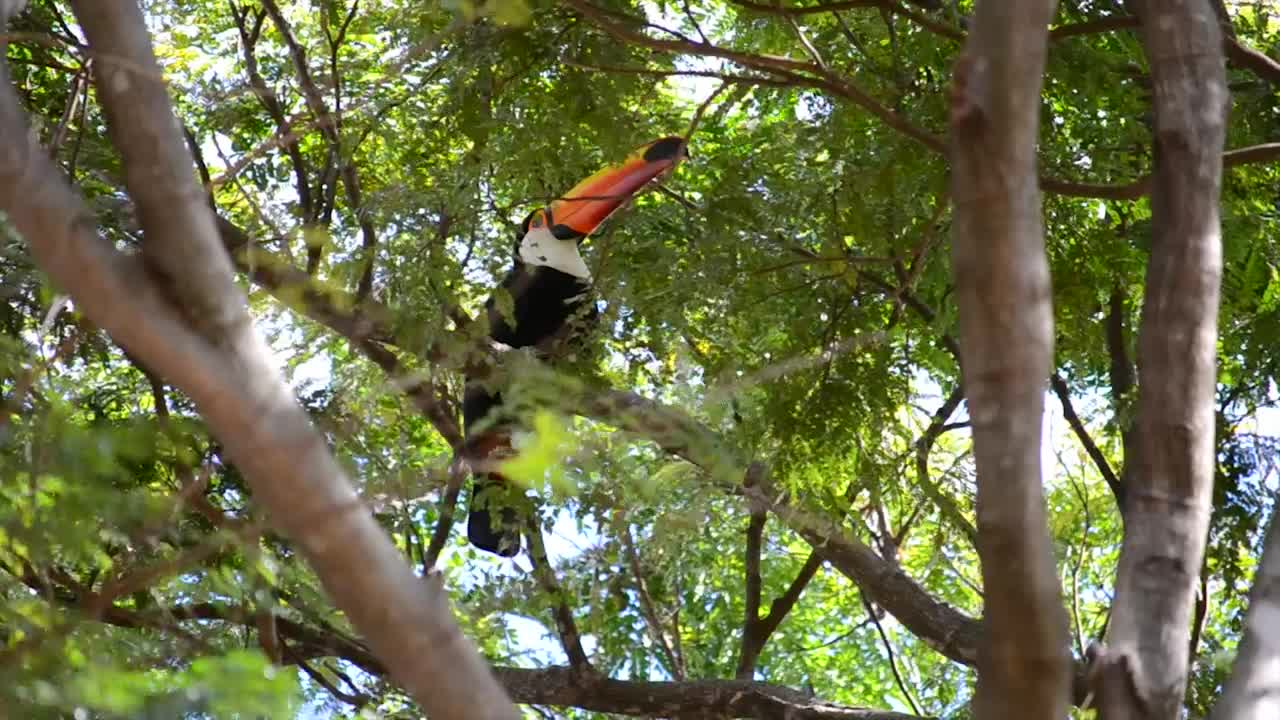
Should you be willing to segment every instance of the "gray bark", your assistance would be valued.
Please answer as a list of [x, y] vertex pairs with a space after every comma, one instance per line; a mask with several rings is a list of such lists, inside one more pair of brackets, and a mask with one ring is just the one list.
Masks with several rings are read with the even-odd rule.
[[1275, 671], [1280, 659], [1280, 524], [1279, 519], [1273, 512], [1261, 565], [1255, 575], [1242, 639], [1230, 678], [1222, 696], [1210, 715], [1210, 720], [1272, 720], [1280, 717], [1280, 674]]
[[954, 246], [952, 256], [959, 314], [962, 379], [973, 430], [977, 479], [977, 545], [982, 564], [985, 606], [974, 708], [977, 718], [1062, 718], [1067, 716], [1071, 685], [1068, 624], [1056, 571], [1041, 482], [1041, 437], [1046, 381], [1052, 368], [1053, 342], [1052, 302], [1036, 164], [1040, 98], [1048, 39], [1048, 27], [1056, 4], [1050, 0], [979, 0], [970, 37], [955, 69], [951, 101], [951, 142]]
[[1132, 457], [1125, 490], [1125, 529], [1108, 640], [1097, 660], [1095, 671], [1100, 714], [1104, 718], [1179, 718], [1187, 677], [1190, 622], [1210, 516], [1214, 462], [1215, 360], [1221, 260], [1219, 201], [1228, 94], [1219, 24], [1208, 0], [1149, 0], [1136, 3], [1154, 86], [1154, 171], [1152, 194], [1153, 233], [1138, 346], [1138, 404]]

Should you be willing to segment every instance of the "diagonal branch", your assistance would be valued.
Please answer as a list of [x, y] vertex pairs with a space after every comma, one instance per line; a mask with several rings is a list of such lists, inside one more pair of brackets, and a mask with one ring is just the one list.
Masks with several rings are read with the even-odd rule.
[[[434, 570], [440, 554], [448, 540], [455, 517], [458, 498], [467, 475], [462, 463], [456, 460], [450, 464], [446, 487], [437, 510], [438, 516], [437, 523], [422, 559], [424, 575]], [[452, 446], [458, 448], [459, 443]], [[462, 442], [460, 436], [457, 441]]]
[[1093, 440], [1074, 408], [1070, 396], [1070, 391], [1065, 380], [1060, 375], [1054, 374], [1050, 380], [1052, 389], [1060, 400], [1065, 418], [1115, 496], [1118, 502], [1122, 499], [1123, 489], [1121, 482], [1112, 469], [1104, 454]]
[[552, 604], [552, 613], [562, 647], [569, 659], [570, 667], [580, 673], [592, 676], [595, 672], [581, 642], [581, 635], [578, 629], [564, 589], [557, 580], [555, 573], [548, 560], [541, 529], [536, 518], [531, 518], [526, 529], [526, 535], [535, 579]]
[[312, 277], [276, 256], [252, 246], [252, 240], [245, 231], [221, 216], [216, 216], [222, 243], [236, 260], [236, 267], [269, 292], [282, 304], [331, 329], [351, 342], [353, 347], [380, 367], [387, 375], [390, 382], [402, 390], [451, 447], [458, 448], [462, 439], [455, 406], [448, 392], [440, 383], [429, 376], [423, 379], [405, 371], [402, 362], [387, 345], [393, 338], [389, 308], [368, 302], [356, 309], [350, 302], [336, 302], [332, 293], [319, 290]]
[[[762, 589], [760, 565], [764, 527], [767, 519], [768, 506], [757, 501], [751, 501], [751, 515], [746, 531], [747, 537], [745, 556], [746, 584], [744, 608], [744, 625], [738, 665], [735, 675], [738, 680], [748, 680], [752, 678], [759, 655], [770, 638], [796, 603], [824, 561], [816, 551], [811, 553], [786, 591], [772, 602], [769, 613], [764, 617], [759, 617]], [[764, 467], [761, 463], [752, 463], [748, 467], [743, 486], [749, 488], [757, 487], [763, 481]]]
[[875, 609], [865, 595], [861, 595], [862, 603], [870, 621], [876, 629], [886, 653], [894, 679], [901, 693], [914, 713], [918, 715], [920, 712], [917, 704], [912, 694], [909, 690], [900, 672], [895, 651]]
[[929, 468], [929, 458], [934, 444], [949, 428], [947, 422], [963, 400], [963, 393], [961, 387], [956, 387], [934, 414], [928, 426], [916, 442], [916, 471], [917, 479], [944, 516], [957, 528], [962, 532], [973, 546], [977, 547], [977, 531], [952, 498], [943, 492], [941, 488], [933, 481]]
[[635, 578], [642, 611], [651, 638], [662, 653], [672, 676], [681, 681], [686, 677], [686, 672], [682, 659], [674, 650], [667, 638], [665, 629], [658, 614], [656, 606], [649, 591], [640, 556], [629, 527], [624, 523], [621, 530], [623, 549], [632, 573]]
[[346, 476], [271, 363], [261, 338], [256, 336], [192, 166], [148, 37], [144, 16], [136, 3], [77, 0], [72, 4], [89, 41], [100, 56], [99, 93], [144, 230], [143, 261], [124, 255], [93, 231], [88, 211], [41, 149], [32, 143], [22, 106], [10, 83], [7, 68], [0, 65], [0, 208], [29, 244], [36, 263], [73, 296], [79, 309], [136, 357], [191, 397], [275, 525], [295, 541], [336, 603], [368, 639], [391, 673], [431, 716], [445, 719], [484, 716], [515, 719], [518, 715], [452, 616], [439, 577], [425, 584], [413, 575], [400, 553], [357, 498]]
[[739, 663], [736, 673], [737, 679], [744, 680], [752, 677], [758, 657], [768, 641], [797, 602], [824, 562], [823, 558], [816, 550], [811, 552], [794, 579], [782, 595], [778, 596], [771, 604], [769, 613], [763, 618], [747, 616], [755, 621], [750, 622], [744, 633]]
[[[598, 7], [585, 0], [562, 0], [565, 4], [575, 9], [607, 33], [620, 40], [633, 44], [667, 52], [722, 58], [748, 68], [769, 73], [797, 84], [825, 90], [859, 105], [892, 128], [937, 152], [945, 150], [945, 143], [938, 135], [915, 125], [873, 98], [870, 94], [836, 74], [827, 70], [812, 62], [801, 61], [775, 56], [747, 53], [707, 43], [656, 38], [622, 25], [616, 14]], [[644, 25], [643, 20], [627, 18], [634, 25]]]

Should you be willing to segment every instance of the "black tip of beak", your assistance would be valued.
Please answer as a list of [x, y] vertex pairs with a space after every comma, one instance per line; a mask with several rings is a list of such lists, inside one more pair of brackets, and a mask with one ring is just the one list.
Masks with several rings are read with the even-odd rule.
[[682, 156], [688, 156], [685, 140], [677, 135], [656, 140], [645, 152], [642, 158], [647, 162], [655, 162], [667, 160], [675, 160]]

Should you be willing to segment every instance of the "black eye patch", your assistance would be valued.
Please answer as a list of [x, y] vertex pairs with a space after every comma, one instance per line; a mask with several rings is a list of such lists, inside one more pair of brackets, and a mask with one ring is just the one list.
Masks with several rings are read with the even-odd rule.
[[560, 224], [552, 226], [552, 233], [555, 238], [562, 240], [573, 240], [585, 237], [585, 234], [574, 229], [566, 225]]
[[673, 160], [682, 155], [688, 158], [688, 152], [683, 138], [674, 136], [664, 138], [655, 142], [644, 152], [643, 159], [647, 162], [652, 162], [664, 160]]

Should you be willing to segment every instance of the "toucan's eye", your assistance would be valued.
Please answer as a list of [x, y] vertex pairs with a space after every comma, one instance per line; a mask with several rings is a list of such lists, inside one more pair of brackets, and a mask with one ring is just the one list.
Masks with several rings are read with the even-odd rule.
[[539, 228], [544, 226], [544, 215], [542, 211], [536, 211], [531, 218], [530, 226], [533, 228]]

